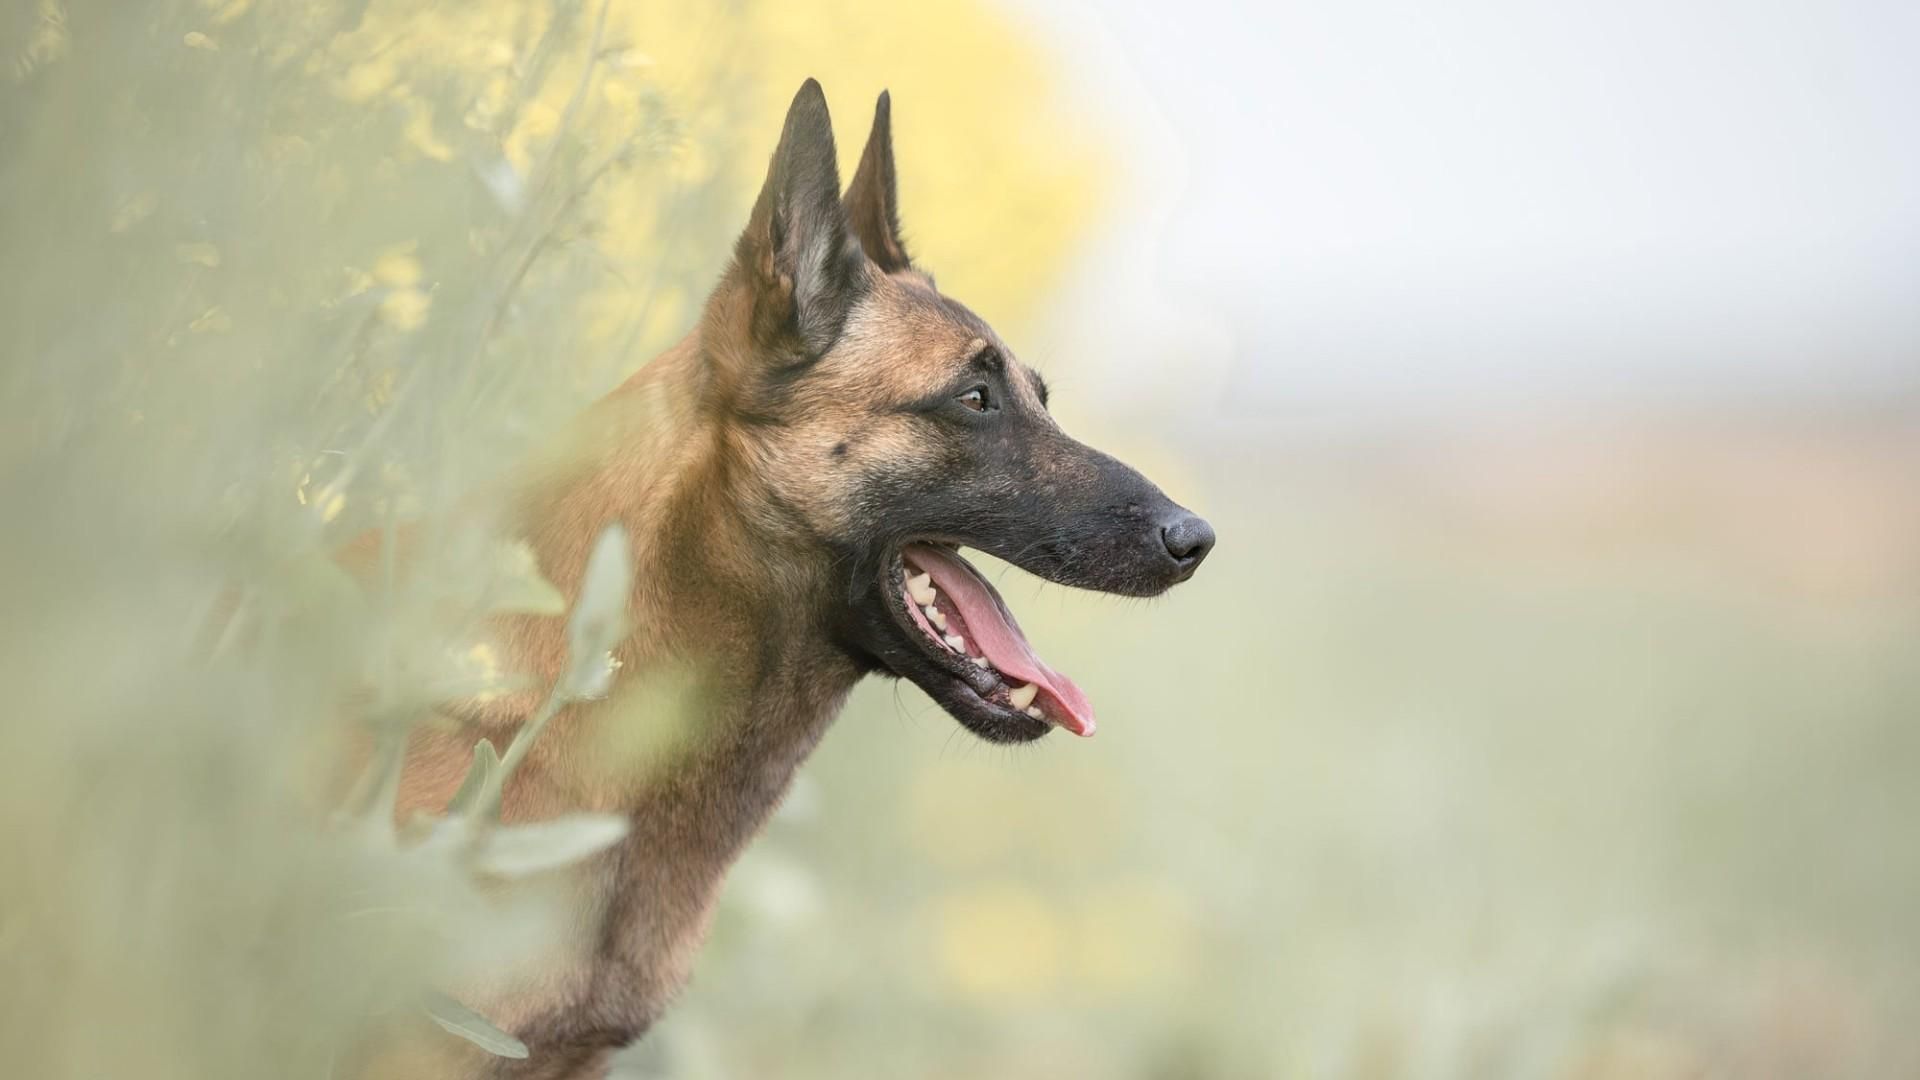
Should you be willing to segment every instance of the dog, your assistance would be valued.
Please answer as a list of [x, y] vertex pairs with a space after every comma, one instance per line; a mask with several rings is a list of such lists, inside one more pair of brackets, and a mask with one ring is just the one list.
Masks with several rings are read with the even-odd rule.
[[[888, 95], [881, 94], [857, 172], [842, 195], [827, 102], [812, 79], [794, 97], [762, 190], [696, 328], [584, 414], [562, 453], [515, 485], [511, 522], [563, 594], [577, 594], [594, 539], [611, 523], [625, 526], [634, 566], [629, 635], [614, 652], [620, 665], [607, 701], [571, 707], [553, 720], [506, 788], [501, 809], [510, 822], [596, 809], [629, 816], [629, 838], [587, 865], [563, 873], [579, 947], [502, 986], [451, 988], [528, 1046], [526, 1060], [484, 1059], [461, 1043], [431, 1069], [417, 1062], [392, 1072], [543, 1077], [602, 1076], [611, 1052], [643, 1035], [686, 980], [727, 871], [762, 827], [857, 682], [871, 674], [911, 680], [970, 732], [996, 743], [1031, 742], [1058, 728], [1091, 736], [1096, 717], [1085, 693], [1036, 654], [995, 589], [959, 552], [973, 547], [1058, 584], [1130, 596], [1153, 596], [1192, 576], [1215, 543], [1212, 528], [1126, 465], [1067, 436], [1048, 414], [1048, 387], [981, 318], [942, 293], [910, 257], [900, 231]], [[637, 776], [606, 765], [595, 738], [619, 712], [622, 689], [666, 669], [695, 672], [685, 733], [665, 766]], [[460, 710], [458, 730], [423, 727], [408, 745], [398, 812], [442, 807], [460, 784], [478, 737], [509, 733], [526, 719], [525, 704], [512, 699]], [[497, 627], [508, 665], [557, 680], [567, 663], [564, 619], [517, 615]]]

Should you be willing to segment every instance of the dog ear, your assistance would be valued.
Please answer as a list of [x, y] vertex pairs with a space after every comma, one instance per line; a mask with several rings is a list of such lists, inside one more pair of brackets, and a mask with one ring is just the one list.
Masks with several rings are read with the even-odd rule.
[[867, 256], [885, 272], [890, 273], [910, 268], [910, 259], [900, 235], [897, 202], [896, 178], [891, 133], [889, 92], [883, 91], [878, 98], [872, 128], [860, 161], [843, 201], [851, 227]]
[[753, 333], [762, 344], [784, 352], [796, 348], [809, 358], [819, 356], [833, 345], [848, 312], [864, 285], [864, 269], [840, 202], [835, 145], [825, 97], [818, 82], [808, 78], [793, 99], [763, 187], [746, 228], [736, 246], [736, 260], [745, 271], [753, 288]]

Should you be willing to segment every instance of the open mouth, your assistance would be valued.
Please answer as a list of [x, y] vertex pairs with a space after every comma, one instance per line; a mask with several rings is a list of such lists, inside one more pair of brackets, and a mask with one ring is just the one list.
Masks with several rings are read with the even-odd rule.
[[1036, 738], [1053, 726], [1081, 736], [1093, 735], [1096, 725], [1090, 701], [1070, 679], [1054, 670], [1038, 657], [992, 584], [949, 547], [916, 542], [902, 548], [896, 602], [905, 607], [909, 623], [920, 631], [922, 648], [960, 684], [935, 698], [981, 734], [1009, 741]]

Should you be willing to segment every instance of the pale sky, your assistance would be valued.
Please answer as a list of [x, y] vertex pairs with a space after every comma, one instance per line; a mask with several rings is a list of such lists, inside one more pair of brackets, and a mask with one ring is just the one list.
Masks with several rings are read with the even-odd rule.
[[1038, 0], [1016, 5], [1068, 58], [1070, 92], [1109, 124], [1133, 179], [1121, 211], [1093, 247], [1056, 325], [1058, 347], [1092, 351], [1126, 378], [1100, 381], [1116, 394], [1179, 394], [1188, 405], [1250, 413], [1474, 402], [1854, 398], [1920, 387], [1920, 4], [1889, 2], [1524, 3], [1520, 2], [1129, 3]]

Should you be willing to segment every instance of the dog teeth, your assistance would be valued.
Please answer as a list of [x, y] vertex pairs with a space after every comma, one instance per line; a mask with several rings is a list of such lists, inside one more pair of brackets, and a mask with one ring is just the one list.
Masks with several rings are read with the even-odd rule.
[[907, 578], [906, 587], [909, 595], [915, 604], [925, 607], [932, 605], [937, 597], [937, 591], [931, 584], [931, 574], [923, 573]]
[[1035, 719], [1044, 719], [1044, 713], [1036, 706], [1028, 706], [1025, 710], [1026, 715]]
[[961, 635], [955, 634], [948, 634], [943, 637], [944, 643], [950, 648], [957, 652], [965, 653], [965, 640]]
[[1025, 710], [1032, 704], [1038, 692], [1036, 684], [1026, 684], [1012, 690], [1010, 694], [1010, 700], [1014, 708], [1018, 710]]
[[990, 664], [986, 657], [982, 656], [977, 656], [970, 658], [975, 665], [983, 670], [990, 669]]
[[948, 623], [947, 617], [935, 606], [929, 604], [923, 607], [924, 613], [928, 619], [936, 628], [944, 633], [947, 629]]

